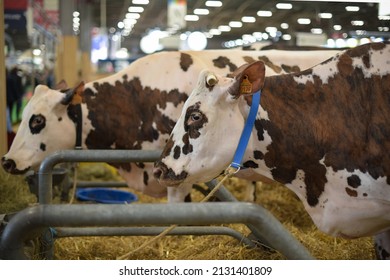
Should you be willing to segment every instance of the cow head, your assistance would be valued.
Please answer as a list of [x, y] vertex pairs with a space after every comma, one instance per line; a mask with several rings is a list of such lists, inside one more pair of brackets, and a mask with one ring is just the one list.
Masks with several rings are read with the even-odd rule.
[[155, 163], [154, 176], [163, 184], [169, 186], [177, 186], [184, 183], [206, 182], [216, 177], [228, 166], [232, 159], [242, 131], [247, 113], [240, 112], [248, 106], [239, 106], [247, 103], [243, 96], [257, 92], [263, 86], [265, 73], [264, 63], [259, 61], [241, 67], [227, 77], [223, 77], [206, 70], [202, 71], [199, 77], [197, 85], [185, 104], [182, 113], [173, 130], [159, 161]]
[[44, 85], [38, 85], [35, 89], [34, 93], [24, 110], [22, 116], [22, 120], [18, 129], [17, 134], [8, 153], [2, 157], [2, 166], [8, 172], [14, 174], [22, 174], [26, 172], [30, 169], [37, 169], [45, 157], [57, 150], [74, 148], [75, 142], [75, 125], [69, 115], [69, 108], [76, 102], [81, 102], [80, 95], [84, 86], [84, 82], [75, 88], [66, 90], [66, 82], [61, 82], [55, 89], [51, 89]]

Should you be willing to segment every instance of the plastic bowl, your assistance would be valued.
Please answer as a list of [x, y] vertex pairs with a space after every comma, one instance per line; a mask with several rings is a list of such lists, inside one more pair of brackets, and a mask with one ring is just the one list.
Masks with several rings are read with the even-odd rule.
[[92, 201], [100, 203], [111, 204], [126, 204], [134, 202], [138, 200], [138, 197], [134, 194], [130, 192], [112, 189], [106, 188], [86, 188], [84, 189], [78, 189], [76, 192], [76, 196], [79, 200], [84, 201]]

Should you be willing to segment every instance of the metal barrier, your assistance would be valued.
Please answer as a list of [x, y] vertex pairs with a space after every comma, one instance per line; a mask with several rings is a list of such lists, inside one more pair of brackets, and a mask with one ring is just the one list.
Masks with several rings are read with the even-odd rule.
[[[216, 194], [221, 200], [233, 202], [202, 203], [147, 204], [113, 205], [50, 205], [52, 196], [52, 170], [56, 164], [66, 162], [154, 162], [159, 156], [161, 151], [121, 150], [89, 150], [71, 151], [59, 151], [46, 158], [42, 163], [38, 172], [39, 182], [39, 201], [40, 205], [28, 208], [15, 215], [9, 222], [5, 228], [0, 241], [0, 258], [9, 259], [28, 259], [23, 250], [23, 245], [25, 241], [35, 237], [45, 228], [54, 228], [59, 237], [81, 235], [128, 235], [148, 235], [161, 232], [162, 229], [154, 226], [174, 224], [187, 225], [190, 220], [192, 225], [202, 225], [235, 223], [246, 224], [251, 230], [254, 237], [277, 250], [289, 259], [313, 259], [307, 249], [288, 232], [279, 221], [270, 214], [267, 210], [256, 204], [238, 202], [223, 186]], [[189, 235], [198, 234], [226, 234], [241, 240], [252, 247], [253, 243], [241, 234], [232, 230], [228, 232], [224, 229], [215, 230], [214, 228], [196, 227], [180, 227], [171, 234], [185, 234]], [[128, 226], [150, 226], [123, 230]], [[215, 180], [207, 184], [212, 189], [216, 184]], [[47, 257], [52, 258], [51, 253]]]

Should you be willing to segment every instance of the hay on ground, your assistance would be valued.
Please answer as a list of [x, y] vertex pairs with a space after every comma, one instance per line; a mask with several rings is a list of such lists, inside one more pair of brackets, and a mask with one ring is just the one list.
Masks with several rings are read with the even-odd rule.
[[[256, 186], [256, 201], [273, 214], [311, 253], [315, 258], [324, 260], [333, 259], [375, 259], [372, 238], [367, 237], [351, 240], [331, 237], [318, 231], [295, 194], [283, 186], [277, 183], [269, 185], [258, 182]], [[248, 249], [237, 240], [228, 236], [167, 236], [131, 256], [132, 259], [159, 259], [163, 260], [182, 259], [192, 260], [197, 259], [213, 259], [217, 260], [232, 259], [248, 260], [253, 259], [286, 259], [280, 253], [261, 247]], [[77, 237], [61, 238], [55, 241], [55, 258], [65, 260], [82, 259], [86, 260], [97, 259], [112, 260], [137, 248], [153, 237], [136, 236], [130, 237]], [[28, 193], [28, 188], [21, 177], [12, 176], [0, 171], [0, 206], [3, 211], [13, 211], [28, 206], [34, 196]], [[104, 164], [83, 164], [78, 171], [78, 178], [96, 180], [120, 180], [112, 168]], [[240, 200], [244, 200], [245, 194], [244, 189], [250, 184], [246, 181], [233, 178], [228, 180], [225, 186]], [[167, 199], [154, 199], [133, 190], [140, 199], [138, 203], [165, 203]], [[250, 232], [244, 224], [228, 225], [247, 236]], [[199, 201], [204, 197], [198, 192], [193, 190], [192, 195], [195, 201]]]

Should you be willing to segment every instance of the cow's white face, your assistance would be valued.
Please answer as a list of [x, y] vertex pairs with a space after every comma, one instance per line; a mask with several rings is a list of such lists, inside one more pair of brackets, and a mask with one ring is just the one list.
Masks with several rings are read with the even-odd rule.
[[24, 109], [21, 122], [17, 134], [9, 151], [2, 159], [2, 164], [5, 170], [13, 174], [21, 174], [26, 172], [30, 169], [37, 169], [44, 158], [53, 152], [62, 149], [68, 149], [74, 147], [75, 141], [75, 125], [68, 116], [67, 109], [69, 106], [62, 104], [65, 96], [63, 92], [51, 89], [43, 85], [38, 85], [35, 90], [33, 96]]
[[244, 76], [250, 75], [253, 86], [251, 93], [256, 92], [262, 83], [264, 72], [264, 64], [260, 62], [253, 64], [247, 68], [243, 68], [234, 73], [232, 77], [223, 77], [206, 70], [200, 74], [197, 85], [186, 102], [181, 115], [175, 126], [159, 161], [155, 164], [154, 175], [163, 185], [172, 186], [177, 186], [184, 183], [206, 182], [218, 176], [231, 162], [244, 125], [244, 118], [240, 108], [246, 107], [241, 105], [246, 102], [244, 98], [238, 96], [240, 85]]

